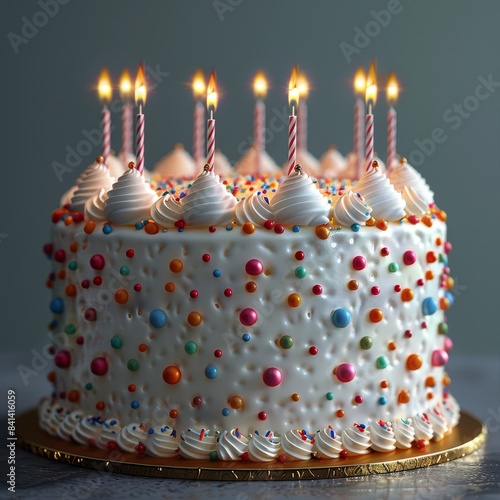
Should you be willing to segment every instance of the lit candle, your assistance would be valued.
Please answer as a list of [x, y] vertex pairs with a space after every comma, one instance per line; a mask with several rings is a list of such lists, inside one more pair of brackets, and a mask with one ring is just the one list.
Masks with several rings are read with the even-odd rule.
[[355, 154], [358, 177], [359, 178], [363, 170], [364, 158], [364, 149], [363, 145], [364, 131], [364, 118], [365, 112], [364, 99], [364, 95], [366, 88], [366, 77], [363, 68], [359, 68], [356, 73], [354, 79], [354, 89], [356, 98], [354, 112], [354, 126], [353, 149]]
[[[365, 127], [365, 160], [366, 170], [370, 169], [373, 161], [374, 147], [374, 124], [373, 107], [376, 102], [377, 93], [376, 72], [374, 60], [372, 61], [368, 73], [366, 85], [365, 97], [368, 109], [368, 113], [366, 114]], [[361, 177], [362, 173], [357, 177]]]
[[288, 176], [292, 173], [296, 165], [296, 159], [297, 149], [296, 145], [297, 133], [297, 115], [296, 117], [295, 109], [299, 101], [298, 76], [297, 66], [294, 66], [292, 72], [289, 82], [288, 102], [291, 107], [291, 115], [289, 116], [288, 141]]
[[399, 89], [397, 80], [395, 74], [391, 73], [388, 80], [386, 95], [389, 106], [387, 118], [387, 170], [390, 171], [396, 158], [397, 132], [397, 114], [394, 106], [397, 100]]
[[216, 84], [216, 75], [214, 70], [212, 70], [207, 88], [207, 106], [210, 116], [207, 122], [207, 162], [210, 167], [210, 171], [214, 171], [215, 153], [215, 131], [216, 133], [215, 124], [214, 113], [217, 107], [218, 99]]
[[144, 160], [145, 138], [145, 118], [143, 112], [143, 106], [145, 105], [147, 92], [146, 87], [146, 78], [145, 74], [144, 63], [141, 62], [138, 69], [135, 84], [135, 99], [138, 110], [136, 128], [136, 157], [137, 159], [136, 168], [142, 175], [144, 171]]
[[299, 100], [297, 112], [297, 118], [298, 122], [297, 127], [297, 149], [306, 150], [308, 149], [307, 138], [308, 140], [308, 114], [307, 99], [309, 91], [309, 87], [307, 79], [304, 73], [301, 70], [298, 75], [298, 80], [297, 84], [299, 95]]
[[267, 82], [263, 72], [258, 72], [254, 79], [254, 92], [256, 99], [254, 113], [254, 133], [253, 144], [255, 151], [256, 162], [255, 167], [256, 173], [259, 174], [262, 160], [262, 154], [264, 150], [265, 136], [265, 120], [266, 110], [264, 100], [267, 94]]
[[120, 85], [120, 95], [123, 102], [122, 115], [122, 144], [121, 157], [126, 161], [130, 156], [132, 151], [133, 131], [133, 118], [132, 116], [133, 112], [131, 100], [132, 96], [132, 84], [129, 72], [126, 70], [121, 74]]
[[107, 105], [110, 101], [112, 96], [112, 89], [109, 74], [107, 70], [103, 69], [100, 76], [98, 84], [98, 95], [103, 105], [101, 127], [102, 125], [102, 155], [104, 160], [104, 164], [107, 165], [109, 160], [111, 145], [111, 116], [110, 111]]
[[193, 77], [192, 88], [195, 101], [193, 127], [193, 155], [194, 161], [197, 166], [201, 163], [203, 157], [204, 145], [204, 130], [205, 108], [203, 102], [206, 92], [205, 76], [201, 70], [198, 70]]

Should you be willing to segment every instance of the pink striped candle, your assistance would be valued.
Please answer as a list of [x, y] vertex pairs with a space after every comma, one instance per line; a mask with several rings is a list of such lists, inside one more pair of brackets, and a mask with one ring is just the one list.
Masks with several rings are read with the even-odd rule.
[[142, 175], [144, 171], [144, 152], [145, 145], [144, 141], [145, 133], [145, 117], [142, 111], [142, 105], [138, 114], [137, 113], [136, 130], [136, 168]]
[[132, 103], [128, 102], [124, 102], [122, 110], [122, 154], [125, 159], [130, 155], [132, 151], [133, 131], [133, 110]]
[[357, 99], [355, 104], [354, 119], [354, 140], [353, 149], [356, 156], [356, 162], [358, 178], [362, 175], [364, 160], [364, 146], [363, 142], [364, 136], [364, 121], [365, 109], [363, 99]]
[[397, 130], [397, 114], [394, 107], [390, 106], [388, 111], [387, 120], [387, 170], [390, 171], [392, 167], [392, 165], [396, 158], [396, 152]]
[[288, 176], [292, 173], [296, 165], [296, 154], [297, 124], [297, 116], [293, 114], [289, 116], [288, 139]]
[[201, 163], [203, 157], [203, 153], [205, 145], [204, 132], [205, 108], [203, 104], [199, 101], [196, 101], [194, 109], [193, 132], [193, 155], [194, 161], [197, 166]]
[[306, 150], [308, 149], [308, 145], [307, 141], [308, 137], [308, 108], [307, 104], [305, 100], [300, 100], [298, 105], [297, 120], [297, 149]]
[[104, 160], [104, 164], [108, 165], [111, 147], [111, 114], [109, 108], [104, 104], [102, 111], [102, 119], [101, 123], [102, 129], [102, 155]]
[[[374, 118], [370, 105], [369, 110], [366, 116], [365, 127], [365, 160], [366, 170], [368, 170], [372, 167], [374, 148]], [[358, 178], [362, 177], [360, 175]]]
[[[374, 151], [374, 118], [372, 110], [377, 98], [377, 88], [375, 62], [373, 60], [370, 65], [366, 82], [365, 100], [366, 100], [368, 107], [368, 111], [365, 122], [365, 167], [367, 171], [372, 167]], [[358, 178], [362, 176], [359, 174]]]
[[210, 171], [214, 171], [215, 155], [215, 130], [216, 132], [215, 123], [215, 119], [213, 119], [213, 112], [207, 122], [207, 162], [210, 167]]
[[264, 150], [265, 120], [265, 116], [266, 110], [265, 105], [262, 99], [257, 99], [254, 110], [254, 136], [253, 143], [255, 151], [256, 159], [255, 169], [257, 174], [261, 173], [260, 172], [261, 166], [262, 154]]

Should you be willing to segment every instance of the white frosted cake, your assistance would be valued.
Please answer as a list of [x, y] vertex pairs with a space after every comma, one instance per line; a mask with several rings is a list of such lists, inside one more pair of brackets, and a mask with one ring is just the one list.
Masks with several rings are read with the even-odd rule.
[[65, 205], [53, 213], [52, 243], [44, 247], [54, 266], [48, 283], [54, 294], [50, 305], [54, 318], [50, 326], [57, 339], [52, 397], [42, 400], [39, 425], [53, 435], [83, 444], [157, 456], [202, 459], [270, 461], [327, 458], [421, 446], [444, 437], [458, 423], [459, 407], [446, 388], [450, 382], [445, 370], [450, 348], [445, 313], [452, 301], [447, 255], [451, 247], [446, 238], [446, 214], [434, 205], [433, 194], [423, 178], [404, 160], [388, 176], [375, 163], [358, 182], [313, 180], [299, 165], [287, 178], [239, 177], [221, 179], [207, 167], [189, 183], [169, 178], [147, 183], [133, 166], [113, 183], [100, 159], [80, 176]]

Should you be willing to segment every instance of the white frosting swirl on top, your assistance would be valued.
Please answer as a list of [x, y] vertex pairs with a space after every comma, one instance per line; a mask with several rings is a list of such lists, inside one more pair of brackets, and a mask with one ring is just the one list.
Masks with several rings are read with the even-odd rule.
[[208, 459], [211, 452], [216, 451], [217, 444], [215, 436], [210, 435], [204, 429], [198, 430], [191, 428], [186, 432], [182, 432], [180, 440], [178, 444], [179, 454], [185, 458], [194, 459]]
[[434, 202], [434, 195], [426, 181], [417, 170], [405, 161], [401, 161], [399, 165], [392, 170], [389, 176], [389, 180], [394, 186], [397, 191], [402, 192], [404, 187], [406, 186], [414, 188], [420, 198], [428, 205]]
[[338, 458], [341, 450], [342, 450], [342, 443], [339, 435], [335, 433], [331, 427], [326, 428], [317, 433], [314, 438], [314, 450], [318, 458]]
[[133, 224], [138, 221], [149, 217], [151, 205], [157, 200], [157, 195], [145, 181], [143, 176], [136, 168], [129, 168], [113, 185], [112, 189], [108, 193], [108, 198], [105, 202], [104, 212], [107, 220], [114, 223], [121, 224]]
[[413, 425], [415, 433], [415, 438], [417, 441], [420, 440], [427, 442], [433, 437], [433, 428], [429, 419], [426, 413], [418, 414], [414, 417], [413, 421]]
[[285, 177], [283, 181], [279, 186], [271, 202], [275, 222], [287, 225], [296, 225], [315, 226], [328, 223], [330, 210], [330, 205], [326, 197], [319, 191], [317, 186], [313, 181], [310, 176], [301, 170], [295, 170], [290, 175]]
[[76, 188], [71, 199], [70, 208], [72, 211], [83, 212], [87, 201], [98, 193], [101, 188], [104, 188], [106, 191], [110, 189], [115, 178], [110, 177], [108, 168], [102, 163], [96, 162], [96, 163], [88, 167], [77, 180]]
[[440, 406], [436, 405], [428, 412], [428, 416], [433, 429], [433, 437], [435, 441], [439, 441], [443, 439], [443, 438], [448, 431], [448, 425], [445, 417], [441, 410]]
[[153, 173], [154, 174], [167, 178], [186, 178], [191, 179], [196, 173], [194, 160], [189, 153], [187, 153], [182, 144], [176, 144], [173, 150], [158, 161], [154, 166]]
[[62, 421], [57, 430], [57, 435], [61, 438], [67, 441], [70, 441], [72, 433], [75, 428], [81, 421], [83, 417], [83, 414], [81, 410], [75, 410], [66, 414], [63, 421]]
[[95, 222], [106, 222], [106, 217], [104, 211], [105, 206], [105, 202], [108, 197], [107, 192], [104, 188], [101, 188], [96, 196], [92, 197], [88, 199], [85, 205], [85, 217], [87, 220], [91, 220]]
[[446, 393], [443, 400], [443, 406], [444, 414], [448, 424], [450, 431], [457, 425], [460, 419], [460, 408], [455, 398], [450, 394]]
[[168, 426], [158, 426], [148, 431], [149, 436], [145, 444], [147, 453], [152, 456], [163, 457], [173, 457], [178, 455], [178, 442], [175, 435], [175, 431]]
[[97, 440], [99, 436], [102, 431], [102, 421], [100, 421], [98, 417], [88, 417], [84, 418], [75, 426], [71, 435], [74, 441], [80, 444], [86, 444], [90, 446], [97, 446]]
[[161, 197], [155, 202], [151, 208], [151, 218], [158, 224], [165, 227], [173, 226], [178, 221], [182, 219], [182, 206], [180, 202], [176, 201], [175, 197], [167, 193], [166, 195]]
[[102, 425], [102, 431], [97, 440], [97, 447], [101, 449], [106, 449], [109, 447], [109, 443], [113, 442], [116, 443], [119, 435], [121, 431], [121, 427], [119, 423], [116, 419], [107, 419]]
[[41, 401], [38, 413], [38, 422], [41, 429], [48, 432], [50, 417], [51, 412], [52, 408], [49, 398], [45, 398]]
[[404, 186], [401, 193], [403, 198], [406, 202], [405, 211], [407, 215], [417, 215], [419, 216], [425, 214], [429, 209], [429, 205], [425, 201], [413, 187]]
[[347, 168], [347, 161], [345, 157], [341, 154], [335, 146], [331, 145], [324, 154], [320, 157], [321, 176], [334, 178], [343, 176]]
[[77, 185], [75, 184], [66, 191], [61, 198], [59, 204], [62, 208], [66, 205], [70, 205], [71, 204], [71, 200], [77, 188]]
[[264, 436], [256, 433], [250, 437], [248, 447], [249, 456], [250, 460], [258, 462], [269, 462], [275, 459], [278, 455], [281, 448], [281, 441], [279, 437]]
[[354, 224], [365, 225], [367, 220], [370, 218], [370, 214], [372, 210], [364, 201], [361, 195], [352, 191], [348, 191], [341, 196], [334, 206], [333, 211], [335, 221], [344, 226], [350, 227]]
[[396, 440], [396, 444], [395, 444], [398, 449], [408, 449], [412, 447], [412, 443], [415, 439], [415, 432], [412, 425], [412, 418], [406, 419], [400, 418], [395, 421], [393, 428], [394, 436]]
[[[289, 430], [283, 435], [281, 444], [286, 456], [288, 460], [308, 460], [312, 458], [313, 452], [313, 439], [299, 430]], [[304, 435], [305, 439], [302, 439]]]
[[220, 460], [241, 460], [241, 455], [248, 451], [248, 438], [247, 438], [237, 430], [233, 429], [230, 432], [226, 431], [218, 438], [216, 451]]
[[369, 453], [371, 444], [370, 433], [366, 427], [364, 429], [362, 426], [354, 424], [354, 425], [343, 430], [341, 440], [344, 447], [347, 451], [356, 454], [365, 454]]
[[376, 422], [370, 424], [368, 428], [370, 433], [370, 437], [372, 442], [371, 447], [374, 450], [380, 452], [388, 452], [392, 451], [397, 447], [395, 446], [396, 442], [395, 435], [391, 425], [387, 422]]
[[[279, 168], [274, 161], [265, 150], [261, 151], [260, 157], [258, 159], [256, 150], [252, 145], [243, 155], [234, 167], [235, 171], [240, 175], [276, 174], [279, 172]], [[216, 168], [219, 173], [219, 166], [216, 159]]]
[[215, 175], [213, 171], [203, 170], [188, 190], [186, 196], [182, 199], [183, 213], [183, 219], [186, 225], [193, 226], [220, 225], [227, 224], [234, 219], [234, 211], [236, 203], [236, 199], [231, 193], [227, 191], [226, 186], [220, 182], [219, 176]]
[[391, 221], [395, 221], [399, 220], [405, 216], [404, 208], [406, 204], [400, 193], [396, 191], [385, 174], [380, 167], [370, 167], [369, 170], [365, 171], [361, 178], [355, 187], [356, 191], [363, 195], [367, 204], [372, 208], [372, 216], [377, 219], [385, 219]]
[[140, 443], [144, 443], [148, 437], [147, 430], [142, 424], [132, 423], [121, 429], [121, 431], [116, 440], [119, 447], [124, 451], [131, 452], [133, 453], [137, 451], [136, 446]]
[[266, 201], [265, 197], [257, 192], [255, 192], [246, 198], [238, 202], [236, 206], [236, 218], [238, 223], [242, 224], [248, 221], [254, 224], [262, 227], [267, 220], [273, 220], [273, 212], [270, 204]]

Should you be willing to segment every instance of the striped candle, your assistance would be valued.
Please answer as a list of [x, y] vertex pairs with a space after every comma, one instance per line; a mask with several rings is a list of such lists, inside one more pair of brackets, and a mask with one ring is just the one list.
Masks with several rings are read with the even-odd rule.
[[397, 114], [394, 107], [390, 106], [388, 111], [387, 120], [387, 170], [390, 171], [393, 163], [396, 158], [396, 152], [397, 130]]
[[288, 132], [288, 175], [290, 175], [294, 169], [296, 165], [296, 150], [297, 128], [297, 115], [290, 115], [288, 125], [289, 123]]
[[257, 99], [255, 104], [254, 113], [254, 137], [253, 142], [255, 151], [256, 159], [255, 169], [257, 174], [261, 173], [260, 172], [261, 164], [261, 160], [262, 154], [264, 150], [265, 120], [265, 116], [266, 110], [265, 105], [262, 99]]
[[207, 162], [210, 167], [210, 171], [214, 171], [215, 155], [215, 119], [209, 118], [207, 124]]
[[[369, 111], [366, 116], [365, 127], [365, 160], [366, 170], [368, 170], [372, 167], [374, 148], [374, 116], [371, 111], [371, 105]], [[358, 178], [362, 176], [360, 175]]]
[[133, 114], [132, 103], [128, 102], [123, 103], [122, 116], [122, 153], [125, 159], [129, 157], [132, 151], [133, 131]]
[[203, 157], [204, 143], [204, 130], [205, 108], [202, 102], [196, 101], [194, 109], [193, 132], [193, 156], [196, 167], [201, 163]]
[[308, 107], [305, 99], [299, 100], [298, 107], [297, 118], [298, 122], [297, 129], [298, 127], [297, 136], [297, 148], [302, 150], [307, 151], [308, 147], [308, 142], [307, 144], [308, 136]]
[[356, 169], [358, 179], [362, 174], [363, 170], [364, 158], [364, 147], [363, 143], [364, 131], [364, 104], [363, 99], [359, 98], [355, 101], [354, 126], [354, 142], [353, 147], [356, 157]]
[[111, 144], [111, 115], [110, 111], [106, 105], [104, 105], [102, 111], [102, 123], [101, 121], [102, 129], [102, 155], [104, 159], [104, 163], [107, 167], [110, 154]]
[[136, 166], [137, 170], [143, 175], [144, 169], [144, 147], [145, 117], [142, 111], [142, 106], [137, 116], [136, 133], [136, 157], [137, 161]]

